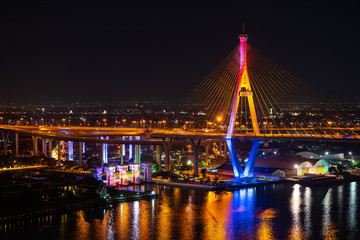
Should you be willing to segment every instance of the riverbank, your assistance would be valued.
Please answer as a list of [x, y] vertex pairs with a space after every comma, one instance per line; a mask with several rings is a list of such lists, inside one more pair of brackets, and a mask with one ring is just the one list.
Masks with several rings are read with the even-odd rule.
[[165, 181], [157, 180], [153, 180], [149, 182], [151, 183], [161, 185], [176, 187], [183, 188], [188, 188], [198, 190], [218, 191], [227, 190], [231, 191], [237, 189], [250, 187], [266, 185], [271, 184], [276, 184], [286, 182], [286, 180], [280, 180], [276, 181], [270, 180], [265, 180], [254, 178], [249, 178], [242, 180], [239, 182], [233, 181], [229, 181], [216, 183], [216, 185], [214, 186], [202, 184], [192, 183], [182, 183]]

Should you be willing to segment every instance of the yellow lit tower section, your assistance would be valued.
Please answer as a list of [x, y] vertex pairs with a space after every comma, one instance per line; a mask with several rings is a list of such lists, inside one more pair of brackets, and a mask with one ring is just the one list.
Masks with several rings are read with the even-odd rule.
[[227, 139], [232, 138], [235, 124], [236, 118], [240, 97], [246, 97], [248, 101], [253, 130], [256, 136], [260, 134], [255, 109], [253, 97], [253, 93], [251, 89], [250, 81], [247, 70], [247, 61], [246, 56], [247, 40], [248, 36], [245, 32], [244, 24], [243, 26], [243, 33], [239, 37], [240, 41], [240, 45], [239, 49], [240, 53], [240, 65], [239, 76], [235, 90], [235, 94], [232, 109], [231, 115], [228, 128]]

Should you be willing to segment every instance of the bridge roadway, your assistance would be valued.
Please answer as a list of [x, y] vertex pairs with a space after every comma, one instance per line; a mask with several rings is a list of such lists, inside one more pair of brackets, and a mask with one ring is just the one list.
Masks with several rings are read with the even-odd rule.
[[[0, 125], [0, 130], [5, 131], [21, 133], [44, 138], [59, 140], [63, 140], [83, 142], [91, 142], [115, 144], [134, 144], [153, 145], [162, 144], [162, 139], [170, 138], [177, 139], [226, 139], [226, 131], [213, 131], [205, 129], [199, 129], [183, 130], [179, 128], [169, 129], [161, 129], [105, 127], [82, 127], [70, 126], [66, 127], [52, 126], [31, 126], [9, 125]], [[254, 133], [238, 134], [234, 134], [234, 139], [243, 140], [266, 140], [273, 139], [284, 140], [288, 139], [295, 140], [315, 140], [356, 142], [360, 141], [360, 135], [324, 134], [297, 133], [300, 131], [304, 132], [317, 130], [313, 128], [299, 129], [284, 129], [285, 133], [270, 133], [273, 132], [278, 132], [279, 129], [268, 129], [259, 129], [264, 134], [256, 135]], [[360, 130], [357, 128], [327, 128], [332, 131], [353, 132]], [[125, 140], [121, 138], [123, 136], [141, 136], [140, 140]], [[103, 138], [100, 137], [109, 137], [109, 139]], [[287, 133], [292, 131], [295, 133]]]

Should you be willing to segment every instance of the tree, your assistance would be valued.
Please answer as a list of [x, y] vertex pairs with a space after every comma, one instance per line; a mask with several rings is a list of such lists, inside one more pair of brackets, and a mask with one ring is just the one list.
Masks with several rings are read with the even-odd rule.
[[353, 163], [352, 168], [357, 169], [355, 168], [360, 168], [360, 161]]
[[332, 167], [329, 167], [328, 171], [331, 173], [336, 172], [337, 171], [336, 167], [330, 166]]
[[340, 165], [337, 166], [337, 171], [340, 172], [344, 172], [345, 168], [344, 166]]
[[101, 165], [101, 160], [99, 158], [95, 157], [92, 157], [87, 160], [87, 164], [88, 168], [93, 168], [100, 167]]
[[202, 168], [204, 169], [201, 169], [201, 173], [203, 176], [204, 179], [206, 176], [207, 171], [206, 168]]

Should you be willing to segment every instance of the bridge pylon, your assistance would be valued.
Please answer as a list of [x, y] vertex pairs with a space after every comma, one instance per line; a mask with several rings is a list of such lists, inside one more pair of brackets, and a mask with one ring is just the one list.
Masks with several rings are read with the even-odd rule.
[[235, 178], [235, 180], [239, 180], [239, 178], [245, 177], [249, 177], [253, 176], [253, 171], [255, 163], [257, 152], [259, 145], [259, 140], [254, 140], [252, 148], [244, 171], [238, 158], [234, 145], [234, 129], [239, 103], [240, 97], [246, 98], [249, 106], [250, 114], [252, 125], [253, 131], [256, 136], [260, 134], [254, 102], [252, 89], [247, 69], [247, 60], [246, 56], [247, 44], [247, 40], [248, 36], [245, 32], [244, 25], [243, 26], [243, 32], [239, 35], [240, 43], [239, 47], [240, 59], [240, 64], [239, 75], [235, 90], [232, 109], [230, 118], [226, 140], [228, 146], [229, 152], [233, 167]]

